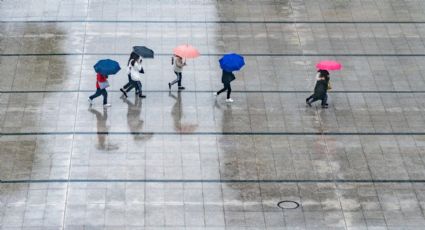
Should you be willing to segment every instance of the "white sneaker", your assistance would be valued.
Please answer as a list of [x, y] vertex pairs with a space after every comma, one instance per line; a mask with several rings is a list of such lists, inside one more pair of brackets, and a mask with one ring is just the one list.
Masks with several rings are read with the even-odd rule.
[[88, 101], [90, 104], [91, 106], [93, 103], [93, 99], [92, 101], [89, 97], [88, 100]]
[[111, 107], [111, 104], [105, 104], [102, 106], [107, 107]]
[[217, 92], [214, 92], [213, 95], [216, 96], [218, 95]]
[[230, 98], [228, 99], [226, 99], [227, 104], [228, 103], [232, 103], [234, 100]]

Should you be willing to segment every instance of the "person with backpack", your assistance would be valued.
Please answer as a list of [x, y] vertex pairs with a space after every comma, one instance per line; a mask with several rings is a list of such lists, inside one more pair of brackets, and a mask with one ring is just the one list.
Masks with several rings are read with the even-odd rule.
[[326, 70], [319, 70], [317, 75], [316, 78], [317, 79], [313, 94], [310, 97], [306, 98], [306, 102], [311, 108], [311, 103], [312, 103], [318, 100], [321, 100], [321, 104], [322, 108], [328, 108], [327, 99], [328, 98], [327, 93], [328, 90], [331, 89], [330, 84], [329, 72]]
[[181, 85], [182, 77], [182, 75], [183, 67], [186, 66], [186, 62], [182, 60], [184, 59], [183, 58], [177, 55], [174, 55], [174, 57], [172, 57], [171, 62], [174, 67], [174, 73], [176, 74], [177, 78], [171, 82], [168, 83], [169, 90], [171, 90], [171, 86], [175, 84], [176, 83], [178, 83], [178, 88], [179, 90], [183, 90], [186, 88]]
[[134, 87], [136, 91], [136, 95], [137, 95], [142, 98], [145, 98], [146, 96], [142, 94], [141, 74], [144, 74], [144, 70], [142, 66], [142, 58], [134, 52], [132, 52], [128, 61], [128, 80], [130, 81], [119, 90], [122, 92], [124, 97], [127, 98], [127, 92], [131, 91]]
[[103, 106], [105, 107], [109, 107], [112, 105], [107, 103], [107, 98], [108, 94], [106, 90], [107, 87], [109, 87], [108, 77], [107, 75], [103, 75], [99, 73], [97, 73], [96, 79], [97, 77], [96, 86], [96, 92], [88, 98], [88, 100], [91, 106], [93, 103], [93, 99], [101, 95], [103, 96]]
[[227, 97], [226, 102], [230, 103], [233, 102], [233, 99], [230, 98], [231, 91], [231, 87], [230, 83], [234, 80], [235, 80], [235, 76], [232, 72], [228, 72], [224, 70], [223, 69], [222, 76], [222, 82], [224, 86], [223, 89], [219, 90], [219, 91], [214, 93], [215, 96], [217, 96], [221, 93], [227, 90]]

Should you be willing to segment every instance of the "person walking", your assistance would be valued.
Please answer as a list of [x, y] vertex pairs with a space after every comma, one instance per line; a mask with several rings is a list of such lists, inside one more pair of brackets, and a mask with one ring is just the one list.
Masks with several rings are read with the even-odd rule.
[[129, 82], [125, 85], [120, 90], [123, 94], [123, 96], [127, 98], [127, 92], [131, 91], [131, 89], [135, 88], [136, 92], [136, 96], [137, 95], [142, 98], [145, 98], [146, 96], [142, 94], [142, 89], [141, 76], [144, 72], [142, 65], [142, 59], [140, 56], [133, 52], [130, 57], [129, 61], [128, 62], [128, 74]]
[[226, 102], [230, 103], [233, 102], [233, 99], [230, 98], [231, 92], [231, 87], [230, 83], [234, 80], [235, 80], [235, 76], [232, 72], [228, 72], [224, 70], [223, 69], [222, 76], [222, 82], [224, 86], [223, 89], [219, 90], [219, 91], [214, 93], [215, 96], [217, 96], [221, 93], [227, 90], [227, 97]]
[[107, 75], [103, 75], [99, 73], [97, 73], [96, 90], [96, 92], [88, 98], [88, 100], [91, 106], [93, 103], [93, 99], [101, 95], [103, 96], [103, 106], [105, 107], [109, 107], [112, 105], [107, 103], [107, 98], [108, 94], [106, 90], [107, 87], [109, 87], [109, 83], [107, 79], [108, 77]]
[[319, 70], [316, 79], [317, 79], [313, 94], [307, 98], [306, 97], [306, 102], [311, 108], [311, 103], [312, 103], [318, 100], [321, 100], [321, 104], [322, 108], [328, 108], [327, 100], [328, 96], [327, 95], [327, 91], [329, 88], [329, 80], [330, 80], [329, 76], [329, 72], [325, 70]]
[[[134, 88], [134, 82], [131, 78], [131, 75], [128, 71], [127, 77], [128, 75], [128, 83], [125, 84], [120, 90], [123, 94], [126, 99], [127, 97], [127, 92]], [[137, 60], [139, 59], [139, 55], [138, 55], [134, 52], [133, 51], [130, 55], [127, 66], [128, 66], [129, 69], [131, 59], [132, 60]]]
[[182, 77], [182, 75], [183, 67], [186, 66], [186, 62], [182, 60], [184, 59], [183, 58], [177, 55], [173, 55], [175, 56], [172, 59], [172, 63], [174, 66], [174, 73], [176, 74], [177, 78], [171, 82], [168, 83], [169, 90], [171, 90], [171, 86], [175, 84], [176, 83], [178, 83], [178, 88], [179, 90], [183, 90], [186, 88], [181, 85]]

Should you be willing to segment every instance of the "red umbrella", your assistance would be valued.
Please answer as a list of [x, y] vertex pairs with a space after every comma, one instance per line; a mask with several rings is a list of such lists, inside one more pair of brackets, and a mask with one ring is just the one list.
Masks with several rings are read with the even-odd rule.
[[316, 68], [319, 70], [340, 70], [342, 69], [342, 65], [339, 62], [331, 60], [323, 60], [316, 64]]
[[199, 56], [200, 55], [197, 49], [190, 45], [186, 44], [187, 45], [183, 45], [177, 46], [177, 47], [173, 49], [175, 55], [179, 56], [183, 58], [195, 58]]

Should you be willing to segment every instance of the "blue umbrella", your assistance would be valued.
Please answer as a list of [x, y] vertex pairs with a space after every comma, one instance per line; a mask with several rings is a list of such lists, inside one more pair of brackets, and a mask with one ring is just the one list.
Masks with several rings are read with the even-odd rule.
[[237, 71], [241, 69], [245, 64], [244, 59], [241, 55], [235, 53], [231, 53], [225, 55], [219, 60], [220, 66], [222, 69], [228, 72]]
[[115, 61], [110, 59], [102, 59], [104, 60], [100, 60], [93, 66], [96, 72], [101, 74], [104, 75], [111, 75], [115, 74], [121, 69], [118, 62]]

